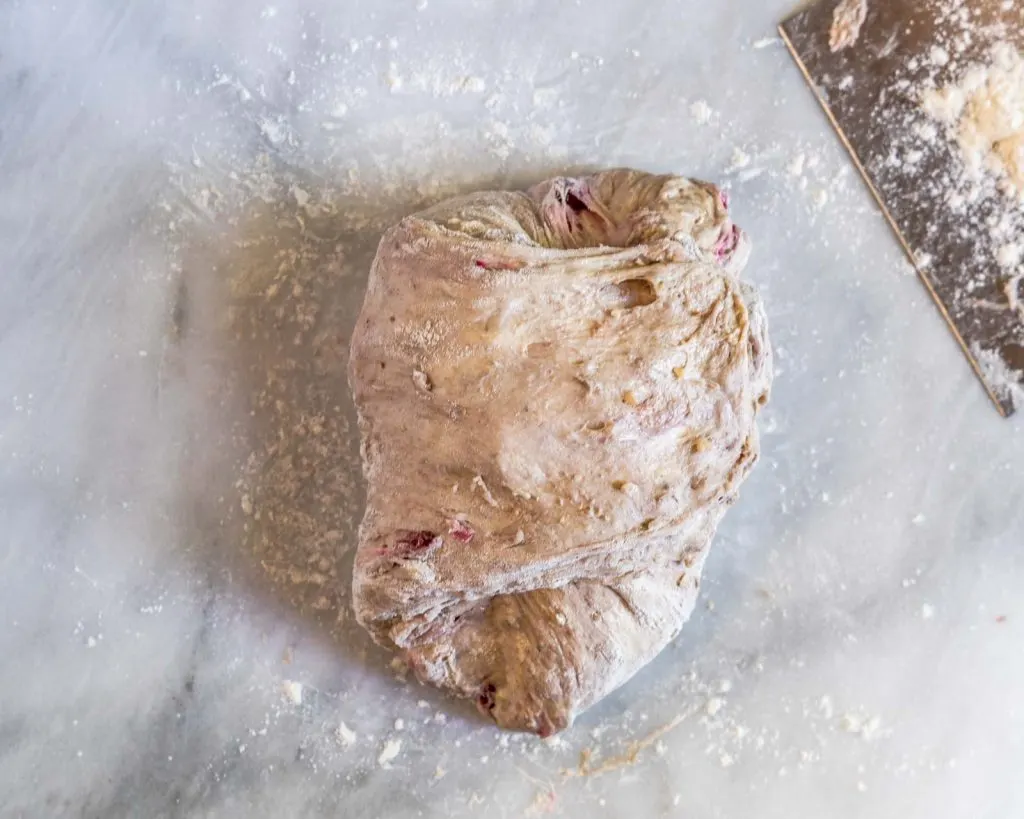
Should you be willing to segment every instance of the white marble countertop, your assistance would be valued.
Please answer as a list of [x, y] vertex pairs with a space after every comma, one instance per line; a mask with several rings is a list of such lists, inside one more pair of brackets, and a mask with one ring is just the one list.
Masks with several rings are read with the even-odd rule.
[[[1020, 419], [999, 419], [773, 32], [791, 0], [682, 0], [494, 3], [466, 0], [293, 0], [264, 6], [227, 0], [169, 4], [148, 0], [14, 2], [0, 25], [0, 625], [0, 815], [7, 817], [427, 817], [555, 815], [682, 817], [1015, 817], [1024, 814], [1022, 675], [1024, 668], [1024, 440]], [[526, 183], [566, 168], [625, 164], [728, 182], [738, 219], [756, 242], [749, 275], [764, 292], [780, 369], [764, 428], [764, 457], [716, 540], [698, 614], [664, 655], [555, 742], [500, 735], [467, 708], [406, 680], [351, 620], [347, 583], [361, 488], [344, 371], [346, 344], [376, 240], [385, 224], [447, 192]], [[586, 748], [605, 773], [568, 777]], [[640, 741], [633, 765], [614, 760]]]

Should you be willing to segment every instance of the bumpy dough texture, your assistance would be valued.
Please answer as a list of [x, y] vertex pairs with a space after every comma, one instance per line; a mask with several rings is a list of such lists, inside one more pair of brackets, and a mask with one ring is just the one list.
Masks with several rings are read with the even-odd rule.
[[748, 256], [747, 238], [727, 217], [727, 197], [709, 184], [617, 169], [584, 178], [551, 180], [525, 193], [480, 193], [456, 198], [404, 220], [383, 236], [352, 344], [350, 378], [360, 416], [368, 494], [354, 573], [355, 614], [377, 642], [399, 651], [421, 680], [471, 698], [502, 727], [549, 735], [632, 676], [675, 636], [694, 608], [702, 568], [715, 528], [759, 454], [755, 417], [771, 386], [771, 359], [763, 311], [752, 290], [736, 278]]

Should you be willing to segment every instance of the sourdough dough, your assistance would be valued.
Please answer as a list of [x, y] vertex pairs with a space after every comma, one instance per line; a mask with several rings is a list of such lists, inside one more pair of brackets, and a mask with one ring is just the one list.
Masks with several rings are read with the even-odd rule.
[[759, 455], [755, 418], [771, 387], [771, 360], [763, 311], [753, 291], [737, 278], [748, 256], [748, 240], [728, 217], [728, 196], [708, 183], [615, 169], [584, 178], [556, 178], [525, 193], [481, 193], [455, 198], [402, 221], [382, 238], [352, 343], [350, 377], [360, 417], [368, 497], [354, 572], [354, 611], [376, 641], [399, 652], [420, 679], [472, 699], [502, 727], [548, 735], [569, 726], [575, 715], [627, 680], [674, 638], [694, 607], [703, 563], [715, 528]]

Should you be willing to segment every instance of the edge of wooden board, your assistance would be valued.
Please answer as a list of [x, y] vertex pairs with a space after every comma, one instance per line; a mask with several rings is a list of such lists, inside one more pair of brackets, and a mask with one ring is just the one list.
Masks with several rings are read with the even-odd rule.
[[862, 178], [876, 201], [918, 276], [922, 280], [986, 392], [1002, 417], [1007, 418], [1009, 414], [989, 383], [982, 370], [979, 363], [965, 341], [926, 273], [919, 264], [913, 251], [844, 131], [826, 102], [818, 92], [815, 83], [794, 44], [790, 39], [783, 23], [778, 26], [779, 33], [805, 80], [852, 159]]

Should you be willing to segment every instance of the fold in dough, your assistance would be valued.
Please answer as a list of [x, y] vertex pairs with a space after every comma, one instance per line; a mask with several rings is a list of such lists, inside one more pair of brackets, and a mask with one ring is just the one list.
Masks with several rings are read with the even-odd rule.
[[715, 528], [759, 455], [755, 417], [768, 396], [772, 374], [764, 314], [754, 292], [737, 278], [750, 252], [746, 236], [728, 219], [726, 194], [703, 182], [615, 169], [580, 179], [556, 178], [527, 192], [481, 193], [458, 197], [405, 219], [382, 238], [352, 343], [349, 376], [359, 412], [368, 495], [354, 572], [354, 611], [376, 641], [399, 652], [421, 680], [476, 700], [481, 710], [505, 728], [550, 735], [567, 727], [577, 714], [626, 681], [674, 638], [694, 608], [702, 568]]

